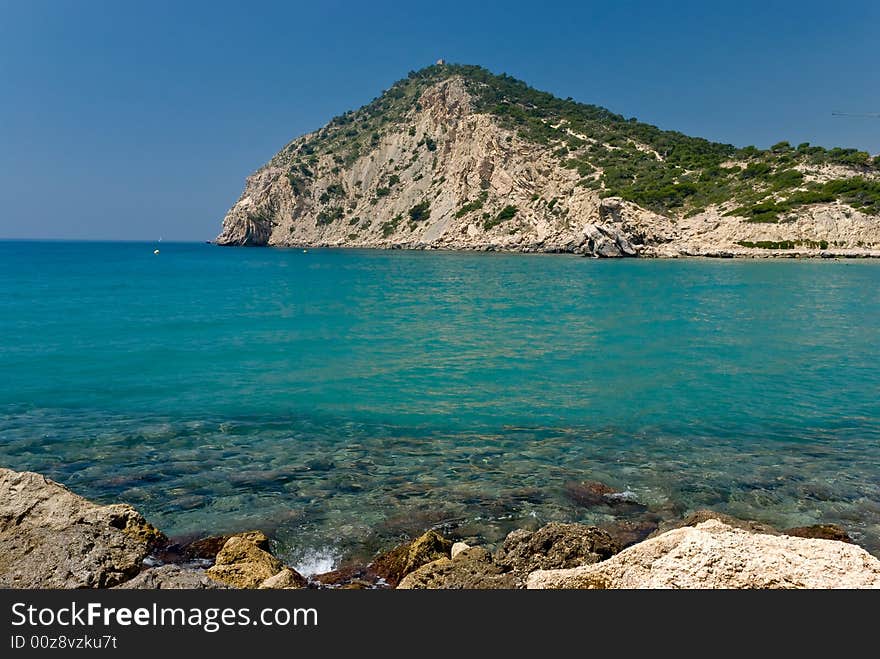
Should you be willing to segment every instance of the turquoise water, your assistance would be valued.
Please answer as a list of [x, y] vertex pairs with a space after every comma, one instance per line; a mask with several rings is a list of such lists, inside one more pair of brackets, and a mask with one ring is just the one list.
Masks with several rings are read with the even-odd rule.
[[610, 522], [619, 511], [579, 505], [566, 494], [570, 481], [595, 480], [629, 491], [659, 516], [674, 517], [696, 507], [709, 507], [786, 527], [821, 522], [840, 522], [868, 549], [880, 555], [880, 263], [871, 261], [599, 261], [570, 256], [343, 250], [224, 249], [202, 244], [0, 242], [0, 465], [43, 472], [97, 501], [129, 501], [171, 535], [261, 527], [275, 533], [292, 560], [322, 559], [326, 564], [352, 550], [370, 551], [434, 523], [456, 535], [494, 541], [510, 528], [555, 520]]

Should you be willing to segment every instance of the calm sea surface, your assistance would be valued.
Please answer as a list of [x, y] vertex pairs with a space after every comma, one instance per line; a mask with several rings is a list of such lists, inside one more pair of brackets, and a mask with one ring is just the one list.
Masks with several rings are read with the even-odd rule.
[[823, 522], [841, 523], [865, 547], [880, 556], [880, 261], [601, 261], [568, 256], [341, 250], [226, 249], [202, 244], [0, 242], [0, 466], [39, 471], [100, 502], [131, 502], [170, 535], [260, 528], [276, 533], [288, 558], [305, 567], [327, 567], [348, 551], [372, 551], [408, 534], [439, 523], [451, 534], [494, 542], [509, 529], [557, 520], [603, 523], [623, 514], [613, 507], [581, 505], [570, 483], [599, 480], [633, 496], [654, 515], [671, 518], [703, 506], [785, 527]]

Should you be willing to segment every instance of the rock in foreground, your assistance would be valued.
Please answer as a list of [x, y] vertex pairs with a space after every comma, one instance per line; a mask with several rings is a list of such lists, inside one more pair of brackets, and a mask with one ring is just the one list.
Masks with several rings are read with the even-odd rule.
[[515, 573], [517, 586], [522, 587], [528, 574], [539, 569], [556, 569], [576, 567], [595, 563], [609, 558], [621, 550], [608, 533], [595, 527], [573, 524], [551, 523], [534, 532], [522, 529], [511, 532], [496, 553], [494, 557], [495, 562], [506, 570]]
[[307, 586], [307, 580], [292, 569], [284, 566], [282, 562], [270, 553], [268, 538], [259, 530], [230, 536], [216, 557], [215, 563], [206, 573], [210, 578], [235, 588], [251, 589], [258, 588], [300, 588]]
[[528, 577], [527, 587], [531, 589], [598, 589], [671, 588], [691, 589], [880, 588], [880, 561], [855, 545], [829, 540], [810, 539], [750, 532], [730, 526], [716, 519], [710, 519], [694, 526], [673, 530], [633, 546], [604, 562], [574, 569], [535, 571]]
[[511, 532], [494, 555], [480, 547], [468, 547], [463, 543], [450, 557], [445, 556], [409, 572], [398, 585], [399, 589], [502, 589], [523, 588], [529, 573], [540, 568], [566, 568], [595, 563], [614, 555], [620, 549], [608, 533], [597, 528], [578, 524], [551, 523], [534, 532], [522, 529]]
[[424, 565], [440, 559], [449, 559], [453, 543], [436, 532], [431, 530], [409, 543], [401, 545], [378, 557], [370, 566], [371, 573], [385, 580], [388, 585], [395, 586], [408, 574]]
[[164, 541], [164, 536], [144, 520], [143, 516], [130, 506], [122, 504], [100, 506], [72, 493], [65, 487], [38, 474], [0, 469], [0, 588], [76, 588], [111, 587], [137, 575], [152, 545]]
[[505, 571], [493, 561], [491, 554], [481, 547], [472, 547], [458, 553], [454, 559], [442, 558], [425, 565], [408, 574], [398, 585], [398, 589], [511, 589], [516, 587], [515, 574]]
[[204, 570], [190, 569], [176, 565], [169, 564], [146, 570], [142, 572], [135, 577], [114, 587], [118, 589], [186, 589], [190, 590], [217, 589], [225, 589], [225, 586], [213, 580], [206, 575]]

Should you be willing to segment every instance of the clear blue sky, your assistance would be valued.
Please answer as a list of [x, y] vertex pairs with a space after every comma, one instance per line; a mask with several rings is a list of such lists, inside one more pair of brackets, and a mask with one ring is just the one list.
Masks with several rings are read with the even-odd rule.
[[846, 2], [781, 1], [695, 2], [488, 2], [447, 0], [400, 2], [107, 2], [80, 0], [0, 0], [0, 237], [201, 240], [216, 236], [223, 214], [239, 194], [245, 177], [294, 136], [316, 128], [341, 111], [361, 106], [399, 78], [442, 57], [454, 62], [477, 64], [521, 78], [537, 88], [603, 106], [663, 127], [738, 145], [766, 146], [780, 140], [880, 151], [880, 119], [832, 118], [831, 111], [880, 112], [880, 4], [874, 0]]

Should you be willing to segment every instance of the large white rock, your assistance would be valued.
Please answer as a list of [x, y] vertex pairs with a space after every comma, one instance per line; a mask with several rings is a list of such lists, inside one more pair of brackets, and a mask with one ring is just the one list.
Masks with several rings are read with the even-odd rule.
[[746, 532], [713, 519], [691, 527], [676, 529], [640, 543], [601, 563], [571, 569], [539, 570], [529, 575], [526, 587], [532, 589], [600, 589], [671, 588], [694, 589], [722, 588], [729, 589], [800, 588], [880, 588], [880, 561], [858, 546], [837, 541], [778, 536]]

